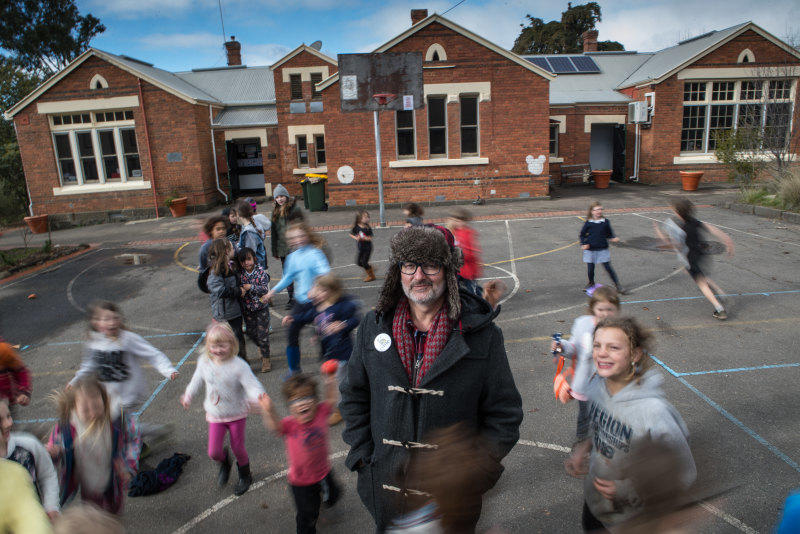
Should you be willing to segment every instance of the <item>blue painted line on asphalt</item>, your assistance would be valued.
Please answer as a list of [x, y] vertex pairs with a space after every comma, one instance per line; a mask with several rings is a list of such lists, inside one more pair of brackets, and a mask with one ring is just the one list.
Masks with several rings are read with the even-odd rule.
[[[138, 411], [133, 414], [138, 417], [146, 410], [170, 380], [169, 378], [164, 378], [159, 384], [150, 396]], [[178, 371], [184, 363], [195, 350], [200, 343], [205, 337], [205, 333], [203, 331], [193, 345], [175, 367]]]
[[20, 350], [21, 353], [23, 351], [30, 347], [30, 345], [27, 345], [23, 346]]
[[28, 424], [43, 423], [54, 422], [58, 420], [55, 418], [44, 418], [42, 419], [17, 420], [15, 418], [14, 423], [17, 424]]
[[800, 465], [780, 450], [747, 426], [714, 401], [688, 382], [681, 374], [675, 371], [657, 358], [651, 355], [651, 357], [654, 361], [688, 388], [727, 419], [791, 467], [796, 471], [800, 473]]
[[735, 368], [692, 372], [680, 372], [675, 376], [694, 376], [710, 374], [739, 372], [760, 370], [781, 368], [800, 367], [800, 363], [790, 363], [786, 364], [774, 364], [750, 367]]
[[[783, 294], [793, 294], [800, 293], [800, 290], [783, 290], [779, 291], [753, 292], [728, 294], [719, 295], [722, 297], [761, 296], [769, 296]], [[705, 299], [705, 297], [701, 295], [697, 296], [664, 298], [630, 301], [623, 301], [622, 304], [635, 304], [672, 301], [691, 300], [696, 300]]]

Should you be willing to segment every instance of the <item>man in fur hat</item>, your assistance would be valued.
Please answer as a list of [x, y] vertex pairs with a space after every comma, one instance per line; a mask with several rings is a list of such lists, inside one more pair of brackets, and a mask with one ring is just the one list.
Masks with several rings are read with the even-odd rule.
[[[517, 442], [522, 419], [521, 398], [514, 382], [505, 351], [502, 333], [493, 321], [499, 311], [474, 294], [459, 290], [457, 276], [462, 261], [460, 251], [446, 239], [446, 230], [433, 227], [411, 227], [400, 232], [391, 239], [389, 268], [375, 310], [366, 315], [358, 330], [357, 340], [341, 386], [341, 412], [346, 424], [342, 437], [351, 447], [345, 465], [358, 472], [358, 493], [381, 531], [405, 509], [404, 499], [416, 489], [406, 486], [406, 464], [409, 450], [430, 448], [424, 441], [431, 430], [446, 428], [460, 421], [476, 430], [487, 443], [495, 460], [500, 461]], [[492, 487], [500, 475], [499, 471], [487, 481], [485, 491]], [[476, 524], [481, 514], [479, 505], [471, 518]]]

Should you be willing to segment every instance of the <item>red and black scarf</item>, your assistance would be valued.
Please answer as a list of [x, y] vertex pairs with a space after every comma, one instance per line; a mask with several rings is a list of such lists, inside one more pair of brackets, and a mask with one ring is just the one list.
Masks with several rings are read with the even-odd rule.
[[[409, 330], [408, 324], [411, 320], [409, 304], [407, 298], [401, 298], [397, 305], [392, 324], [392, 332], [400, 358], [407, 373], [410, 383], [413, 379], [413, 373], [415, 354], [414, 336]], [[448, 317], [448, 307], [445, 302], [436, 315], [427, 334], [423, 358], [416, 381], [411, 387], [416, 387], [438, 356], [443, 350], [449, 338], [452, 323]]]

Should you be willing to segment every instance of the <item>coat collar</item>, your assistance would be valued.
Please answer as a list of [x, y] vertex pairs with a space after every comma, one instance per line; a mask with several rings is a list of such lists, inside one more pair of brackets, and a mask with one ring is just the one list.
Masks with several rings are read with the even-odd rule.
[[437, 377], [449, 369], [471, 351], [459, 329], [453, 329], [447, 343], [442, 351], [434, 361], [432, 366], [425, 374], [420, 381], [419, 386], [424, 387]]

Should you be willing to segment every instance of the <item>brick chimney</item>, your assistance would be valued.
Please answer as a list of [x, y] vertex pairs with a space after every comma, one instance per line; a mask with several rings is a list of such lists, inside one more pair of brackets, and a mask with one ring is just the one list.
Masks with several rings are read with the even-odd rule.
[[242, 64], [241, 57], [241, 44], [235, 40], [235, 36], [231, 36], [231, 40], [224, 43], [227, 55], [227, 66], [234, 66]]
[[598, 51], [598, 47], [597, 40], [599, 32], [596, 30], [588, 30], [581, 35], [583, 46], [583, 52], [594, 52]]
[[428, 9], [411, 9], [411, 20], [413, 25], [424, 19], [428, 16]]

